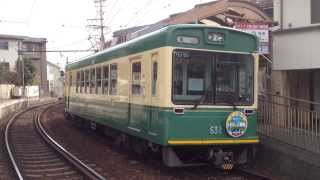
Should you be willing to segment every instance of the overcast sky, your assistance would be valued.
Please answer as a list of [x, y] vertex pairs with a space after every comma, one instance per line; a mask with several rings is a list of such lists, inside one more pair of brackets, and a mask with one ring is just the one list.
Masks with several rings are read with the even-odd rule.
[[[88, 39], [89, 35], [95, 32], [87, 27], [88, 23], [87, 19], [97, 18], [97, 10], [94, 4], [94, 0], [1, 0], [0, 11], [0, 34], [23, 35], [47, 38], [47, 50], [52, 50], [87, 49], [92, 46]], [[187, 10], [191, 8], [196, 4], [212, 1], [214, 0], [106, 0], [104, 10], [105, 23], [109, 28], [107, 37], [111, 37], [112, 32], [122, 28], [153, 23], [167, 17], [171, 14]], [[67, 56], [70, 62], [87, 55], [83, 53], [47, 53], [48, 61], [58, 63], [63, 67]]]

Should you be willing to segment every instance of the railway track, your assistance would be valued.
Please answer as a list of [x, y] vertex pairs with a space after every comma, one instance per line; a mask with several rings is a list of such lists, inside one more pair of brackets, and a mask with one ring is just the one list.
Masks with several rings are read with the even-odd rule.
[[8, 163], [9, 165], [9, 160], [7, 155], [6, 152], [5, 146], [4, 137], [5, 126], [9, 118], [10, 117], [6, 117], [2, 119], [0, 119], [0, 179], [14, 179], [12, 173], [11, 168], [10, 170]]
[[[49, 132], [55, 136], [59, 142], [63, 143], [68, 150], [80, 155], [89, 162], [102, 168], [101, 172], [111, 179], [180, 179], [199, 180], [203, 179], [222, 180], [270, 180], [272, 179], [260, 174], [249, 167], [245, 169], [239, 169], [237, 168], [233, 171], [226, 172], [216, 169], [211, 166], [195, 167], [171, 168], [166, 168], [158, 158], [150, 158], [147, 153], [142, 156], [138, 155], [130, 150], [123, 149], [121, 146], [115, 145], [113, 140], [103, 135], [103, 133], [94, 133], [88, 130], [89, 127], [77, 126], [70, 120], [65, 119], [62, 106], [54, 106], [45, 113], [43, 125], [50, 130]], [[81, 148], [84, 146], [91, 147], [86, 149]]]
[[20, 179], [106, 179], [96, 172], [58, 144], [54, 139], [47, 134], [42, 126], [41, 121], [42, 114], [51, 104], [47, 104], [45, 105], [39, 105], [28, 109], [17, 114], [10, 119], [5, 130], [5, 142], [8, 153], [17, 177]]

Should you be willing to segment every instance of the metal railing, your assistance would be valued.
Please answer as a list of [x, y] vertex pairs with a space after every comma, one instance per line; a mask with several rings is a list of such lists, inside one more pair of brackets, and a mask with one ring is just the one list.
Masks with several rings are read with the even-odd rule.
[[272, 137], [284, 142], [304, 149], [316, 153], [320, 153], [320, 103], [305, 100], [289, 97], [264, 93], [259, 95], [258, 131], [258, 132], [265, 136]]

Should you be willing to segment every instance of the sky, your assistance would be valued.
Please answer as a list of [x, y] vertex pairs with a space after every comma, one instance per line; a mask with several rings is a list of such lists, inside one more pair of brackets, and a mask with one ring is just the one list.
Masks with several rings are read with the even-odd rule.
[[[97, 9], [93, 0], [1, 0], [0, 11], [0, 34], [23, 35], [34, 37], [47, 38], [47, 50], [86, 50], [92, 48], [92, 44], [88, 38], [97, 33], [92, 29], [88, 28], [88, 24], [94, 24], [95, 22], [87, 20], [97, 18]], [[123, 0], [106, 0], [104, 4], [104, 23], [108, 28], [105, 34], [107, 38], [111, 38], [114, 31], [125, 28], [153, 23], [165, 18], [172, 14], [188, 10], [197, 4], [213, 1], [214, 0]], [[74, 61], [88, 55], [88, 53], [47, 53], [47, 60], [63, 67], [68, 59], [68, 63]]]

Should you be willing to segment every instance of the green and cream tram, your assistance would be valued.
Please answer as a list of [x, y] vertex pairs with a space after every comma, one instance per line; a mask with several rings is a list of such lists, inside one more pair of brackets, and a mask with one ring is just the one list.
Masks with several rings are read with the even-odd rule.
[[111, 133], [124, 143], [132, 145], [133, 149], [148, 150], [161, 153], [164, 163], [169, 166], [182, 166], [186, 164], [209, 162], [225, 168], [232, 168], [233, 164], [244, 164], [253, 153], [254, 145], [259, 142], [256, 129], [257, 117], [257, 95], [258, 69], [257, 38], [253, 35], [230, 28], [214, 27], [202, 25], [173, 25], [105, 50], [66, 66], [65, 108], [66, 112], [76, 119], [84, 119], [91, 124], [91, 127], [103, 127], [106, 134]]

